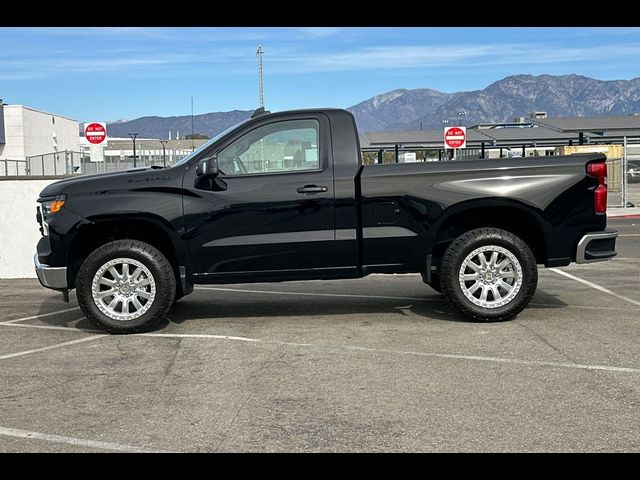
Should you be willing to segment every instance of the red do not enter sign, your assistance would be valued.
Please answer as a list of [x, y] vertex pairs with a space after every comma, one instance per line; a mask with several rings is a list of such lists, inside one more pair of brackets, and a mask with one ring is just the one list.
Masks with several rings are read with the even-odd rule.
[[445, 148], [453, 148], [451, 149], [466, 148], [466, 127], [449, 127], [444, 129], [444, 138]]
[[105, 141], [107, 137], [106, 125], [102, 123], [93, 122], [86, 125], [84, 133], [85, 137], [90, 143], [95, 144], [99, 144]]

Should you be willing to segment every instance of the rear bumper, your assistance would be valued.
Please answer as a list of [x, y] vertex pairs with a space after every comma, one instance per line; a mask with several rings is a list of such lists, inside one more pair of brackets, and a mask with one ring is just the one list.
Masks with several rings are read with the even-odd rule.
[[62, 289], [67, 289], [67, 267], [49, 267], [48, 265], [40, 263], [36, 253], [34, 256], [34, 262], [36, 273], [41, 284], [45, 287], [59, 290]]
[[616, 230], [608, 229], [603, 231], [590, 233], [584, 235], [579, 242], [576, 249], [576, 263], [581, 264], [608, 260], [617, 255], [615, 248], [615, 244], [618, 233]]

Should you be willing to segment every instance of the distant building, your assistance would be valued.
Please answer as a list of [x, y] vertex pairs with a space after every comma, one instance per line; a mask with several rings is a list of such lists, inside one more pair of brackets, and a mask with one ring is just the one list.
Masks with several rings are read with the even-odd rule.
[[[143, 138], [137, 137], [136, 142], [136, 167], [155, 165], [170, 165], [183, 158], [208, 141], [207, 139], [181, 140], [168, 140], [163, 143], [157, 139]], [[79, 139], [82, 158], [81, 167], [77, 173], [89, 174], [133, 168], [133, 142], [131, 138], [108, 137], [107, 141], [103, 143], [104, 162], [90, 162], [90, 144], [83, 135]]]
[[[640, 115], [627, 115], [580, 117], [548, 117], [547, 112], [531, 112], [528, 117], [516, 117], [513, 122], [491, 122], [481, 123], [467, 128], [467, 148], [457, 153], [456, 158], [501, 158], [517, 156], [546, 156], [558, 154], [558, 148], [564, 146], [621, 144], [628, 139], [628, 155], [640, 156]], [[375, 163], [382, 163], [386, 161], [400, 161], [401, 156], [407, 152], [419, 152], [419, 159], [428, 160], [432, 159], [441, 160], [450, 158], [451, 150], [444, 150], [443, 129], [435, 130], [367, 132], [360, 132], [360, 145], [368, 161]]]
[[[22, 105], [13, 105], [3, 104], [0, 99], [0, 175], [11, 174], [22, 174], [26, 173], [28, 158], [45, 155], [49, 164], [55, 162], [61, 171], [65, 171], [65, 163], [68, 159], [65, 151], [75, 152], [79, 151], [79, 144], [78, 133], [79, 125], [78, 121], [59, 115], [46, 112]], [[32, 160], [33, 170], [38, 168], [39, 163]], [[32, 175], [39, 173], [32, 171]]]

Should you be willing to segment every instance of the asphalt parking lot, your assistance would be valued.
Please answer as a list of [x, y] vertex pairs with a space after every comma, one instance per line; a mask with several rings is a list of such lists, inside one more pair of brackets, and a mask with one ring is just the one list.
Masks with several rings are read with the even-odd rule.
[[130, 336], [103, 335], [84, 320], [72, 294], [71, 304], [62, 303], [59, 294], [41, 288], [35, 280], [0, 280], [0, 451], [640, 451], [640, 219], [610, 219], [610, 226], [619, 229], [618, 258], [610, 262], [541, 270], [538, 291], [531, 304], [515, 321], [491, 324], [468, 323], [455, 317], [440, 295], [422, 283], [417, 275], [371, 276], [361, 280], [201, 287], [174, 307], [164, 325], [153, 333]]

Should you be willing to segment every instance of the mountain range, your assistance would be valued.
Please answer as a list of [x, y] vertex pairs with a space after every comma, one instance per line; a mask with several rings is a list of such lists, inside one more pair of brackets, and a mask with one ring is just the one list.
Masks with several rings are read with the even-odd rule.
[[[441, 128], [443, 120], [451, 122], [458, 121], [460, 112], [464, 112], [463, 124], [474, 125], [478, 123], [510, 121], [519, 116], [525, 116], [534, 111], [545, 111], [551, 117], [572, 116], [620, 115], [640, 112], [640, 79], [604, 81], [573, 74], [560, 76], [546, 75], [516, 75], [506, 77], [481, 90], [446, 93], [427, 88], [417, 89], [398, 89], [375, 96], [347, 109], [354, 114], [359, 131], [419, 130]], [[191, 131], [191, 115], [170, 117], [143, 117], [128, 121], [120, 121], [106, 125], [110, 137], [127, 137], [128, 132], [138, 132], [141, 138], [167, 138], [171, 130], [173, 139], [178, 131], [182, 138]], [[194, 132], [210, 136], [214, 135], [251, 115], [252, 111], [236, 110], [227, 112], [215, 112], [194, 116]]]

